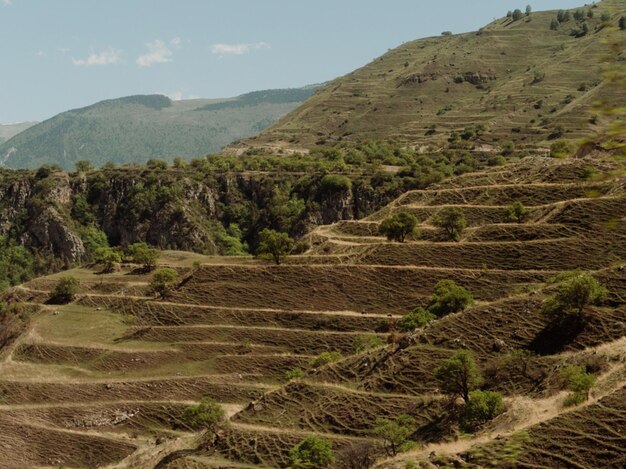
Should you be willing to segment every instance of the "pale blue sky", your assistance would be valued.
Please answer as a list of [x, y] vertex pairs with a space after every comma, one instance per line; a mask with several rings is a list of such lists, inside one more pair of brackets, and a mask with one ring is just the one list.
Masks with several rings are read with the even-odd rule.
[[[28, 120], [42, 120], [62, 111], [91, 104], [99, 100], [135, 94], [162, 93], [178, 98], [196, 97], [211, 98], [232, 96], [259, 89], [293, 87], [330, 80], [361, 66], [403, 42], [438, 34], [445, 30], [460, 32], [474, 30], [514, 8], [524, 9], [528, 1], [496, 0], [383, 0], [0, 0], [0, 123]], [[542, 0], [530, 3], [536, 9], [574, 8], [585, 2], [570, 0]]]

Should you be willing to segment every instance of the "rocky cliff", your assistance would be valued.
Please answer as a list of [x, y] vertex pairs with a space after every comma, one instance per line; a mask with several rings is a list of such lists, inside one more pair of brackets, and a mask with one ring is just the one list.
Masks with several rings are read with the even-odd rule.
[[33, 251], [46, 253], [70, 263], [79, 262], [88, 256], [84, 233], [89, 226], [103, 231], [111, 244], [122, 246], [143, 240], [160, 248], [187, 250], [213, 254], [226, 253], [229, 243], [240, 242], [253, 252], [259, 230], [268, 227], [289, 232], [294, 236], [303, 235], [311, 226], [361, 217], [382, 205], [397, 193], [396, 189], [382, 190], [374, 188], [368, 178], [344, 178], [344, 186], [323, 186], [323, 175], [244, 173], [199, 174], [193, 170], [134, 168], [126, 168], [90, 171], [86, 173], [68, 173], [44, 168], [37, 171], [0, 171], [0, 235], [26, 246]]

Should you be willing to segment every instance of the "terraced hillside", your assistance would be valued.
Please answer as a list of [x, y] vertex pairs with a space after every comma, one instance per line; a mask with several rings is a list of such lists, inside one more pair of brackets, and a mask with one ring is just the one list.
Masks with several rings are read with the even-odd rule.
[[[572, 139], [592, 135], [602, 128], [602, 123], [592, 118], [596, 101], [606, 99], [624, 101], [624, 94], [610, 88], [603, 78], [601, 64], [621, 59], [610, 55], [605, 41], [622, 15], [626, 14], [624, 2], [619, 0], [604, 0], [581, 8], [584, 13], [591, 9], [593, 17], [578, 21], [573, 18], [552, 30], [550, 25], [558, 12], [537, 12], [516, 21], [510, 18], [499, 19], [476, 32], [427, 38], [403, 44], [355, 71], [331, 82], [311, 98], [261, 134], [231, 148], [238, 151], [250, 147], [311, 149], [317, 145], [332, 145], [342, 142], [361, 142], [369, 140], [392, 140], [418, 146], [441, 145], [455, 132], [458, 136], [469, 128], [468, 140], [474, 140], [476, 127], [480, 126], [478, 142], [499, 146], [508, 141], [524, 144], [546, 144], [555, 137]], [[589, 34], [571, 33], [583, 29], [583, 22], [589, 27]], [[609, 15], [609, 20], [601, 20], [604, 14]]]
[[[25, 302], [38, 308], [24, 334], [1, 351], [0, 399], [1, 459], [7, 467], [114, 467], [207, 468], [284, 467], [290, 449], [307, 435], [319, 435], [331, 441], [337, 456], [335, 467], [353, 468], [358, 454], [376, 456], [385, 467], [404, 467], [409, 458], [434, 464], [498, 465], [502, 458], [525, 465], [592, 467], [601, 461], [614, 467], [623, 465], [626, 364], [626, 271], [622, 260], [626, 247], [626, 181], [621, 164], [609, 155], [591, 154], [584, 158], [565, 160], [531, 157], [497, 169], [457, 177], [429, 190], [409, 192], [367, 219], [321, 227], [312, 234], [313, 248], [304, 255], [291, 257], [278, 266], [244, 258], [215, 258], [167, 251], [159, 262], [178, 269], [184, 279], [169, 298], [160, 301], [145, 292], [151, 275], [137, 274], [131, 265], [114, 274], [97, 274], [94, 268], [75, 269], [72, 273], [82, 280], [78, 299], [65, 306], [46, 303], [60, 274], [38, 279], [4, 293], [5, 300]], [[455, 442], [452, 433], [450, 402], [440, 393], [432, 369], [460, 348], [473, 350], [489, 388], [505, 392], [507, 411], [477, 434]], [[575, 269], [590, 270], [611, 292], [605, 305], [589, 309], [587, 321], [567, 330], [555, 330], [540, 312], [542, 301], [555, 287], [548, 281], [560, 272]], [[477, 301], [474, 307], [438, 320], [408, 335], [395, 332], [395, 321], [429, 298], [437, 281], [450, 278], [468, 289]], [[385, 462], [381, 440], [372, 433], [378, 417], [394, 418], [409, 413], [415, 420], [413, 439], [423, 445], [416, 451]], [[559, 373], [565, 364], [583, 364], [600, 376], [590, 400], [572, 411], [563, 410]], [[193, 432], [181, 417], [185, 407], [208, 395], [221, 403], [229, 416], [229, 424], [214, 435]], [[404, 243], [392, 243], [378, 235], [378, 224], [387, 214], [408, 209], [421, 219], [421, 235]], [[461, 209], [470, 223], [460, 242], [446, 242], [431, 224], [433, 214], [450, 205]], [[510, 224], [505, 208], [517, 199], [531, 208], [526, 222]], [[343, 359], [314, 369], [309, 362], [324, 351], [341, 352]], [[524, 365], [497, 366], [515, 351], [526, 351]], [[285, 372], [300, 367], [307, 373], [287, 383]], [[592, 463], [586, 465], [583, 449], [593, 445]], [[589, 430], [584, 440], [579, 438], [576, 421]], [[376, 346], [357, 353], [368, 342]]]

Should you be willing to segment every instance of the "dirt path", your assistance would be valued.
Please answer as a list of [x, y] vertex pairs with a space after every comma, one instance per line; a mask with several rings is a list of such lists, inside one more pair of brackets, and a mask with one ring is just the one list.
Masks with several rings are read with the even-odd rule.
[[586, 350], [604, 354], [611, 358], [621, 358], [614, 364], [600, 377], [588, 400], [580, 405], [569, 408], [563, 408], [563, 402], [568, 393], [564, 391], [544, 399], [533, 399], [526, 397], [515, 397], [505, 400], [507, 411], [492, 422], [488, 430], [471, 438], [442, 443], [428, 444], [418, 450], [400, 454], [394, 458], [383, 461], [373, 467], [381, 469], [394, 469], [404, 467], [404, 463], [409, 459], [424, 460], [432, 453], [451, 455], [462, 453], [477, 445], [485, 444], [492, 441], [496, 438], [507, 437], [515, 433], [552, 419], [556, 417], [591, 405], [626, 385], [626, 368], [622, 360], [626, 357], [626, 336], [616, 341]]

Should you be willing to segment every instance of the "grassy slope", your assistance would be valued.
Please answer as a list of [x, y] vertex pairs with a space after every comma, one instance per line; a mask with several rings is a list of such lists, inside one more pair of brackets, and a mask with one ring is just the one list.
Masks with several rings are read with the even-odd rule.
[[[483, 138], [488, 142], [515, 141], [525, 143], [545, 142], [554, 129], [561, 125], [567, 130], [563, 138], [575, 138], [590, 134], [597, 128], [589, 123], [593, 104], [606, 93], [599, 64], [606, 51], [604, 42], [608, 29], [594, 31], [599, 27], [601, 14], [611, 9], [623, 15], [626, 11], [624, 1], [604, 0], [594, 9], [595, 17], [588, 21], [592, 32], [585, 37], [577, 38], [570, 36], [571, 29], [577, 26], [573, 19], [562, 25], [558, 31], [551, 31], [549, 25], [557, 12], [539, 12], [515, 22], [506, 18], [495, 21], [476, 33], [427, 38], [404, 44], [361, 68], [332, 82], [303, 104], [260, 135], [244, 142], [253, 146], [312, 147], [319, 141], [330, 143], [342, 140], [393, 139], [403, 142], [426, 145], [444, 141], [452, 131], [461, 131], [467, 126], [482, 124], [488, 128]], [[481, 75], [473, 84], [463, 78], [467, 74]], [[437, 130], [433, 136], [425, 134], [433, 127]], [[616, 25], [618, 16], [614, 13], [611, 23]], [[545, 77], [535, 84], [535, 76]], [[547, 125], [542, 122], [543, 118], [549, 118]]]
[[35, 126], [0, 145], [0, 155], [5, 165], [16, 168], [40, 166], [44, 164], [58, 164], [67, 169], [73, 169], [75, 161], [86, 160], [100, 166], [109, 160], [118, 163], [136, 162], [141, 163], [151, 158], [162, 158], [170, 161], [176, 156], [195, 157], [218, 151], [224, 146], [238, 139], [252, 135], [262, 130], [290, 111], [315, 91], [314, 86], [301, 89], [287, 90], [272, 90], [251, 93], [227, 100], [199, 100], [171, 101], [163, 96], [136, 96], [100, 102], [88, 107], [65, 112]]

